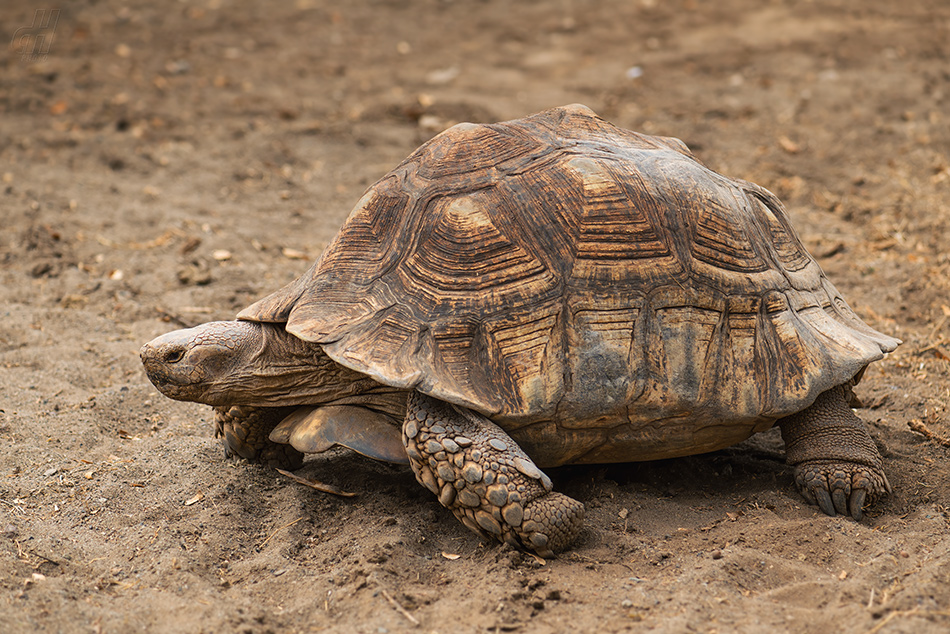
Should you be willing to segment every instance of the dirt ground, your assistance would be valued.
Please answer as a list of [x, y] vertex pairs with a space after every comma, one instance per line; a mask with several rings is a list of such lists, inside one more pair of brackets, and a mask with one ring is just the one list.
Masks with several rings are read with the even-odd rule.
[[[2, 2], [2, 35], [13, 40], [0, 70], [0, 624], [2, 632], [560, 632], [947, 632], [950, 623], [950, 447], [950, 325], [950, 5], [938, 0], [797, 2], [649, 0], [287, 2], [103, 0], [62, 4], [49, 52], [23, 46], [43, 30], [26, 3]], [[871, 367], [857, 390], [895, 492], [861, 522], [825, 517], [798, 496], [774, 430], [726, 451], [663, 462], [550, 470], [557, 488], [587, 504], [586, 530], [574, 549], [547, 563], [472, 535], [403, 469], [337, 450], [311, 459], [299, 473], [359, 493], [350, 500], [317, 493], [262, 467], [226, 460], [212, 433], [210, 408], [166, 400], [148, 383], [137, 357], [141, 343], [176, 327], [225, 318], [302, 273], [325, 246], [363, 190], [421, 143], [456, 121], [501, 121], [571, 102], [582, 102], [621, 127], [682, 138], [712, 169], [757, 182], [782, 197], [805, 243], [852, 305], [873, 326], [905, 341], [898, 351]]]

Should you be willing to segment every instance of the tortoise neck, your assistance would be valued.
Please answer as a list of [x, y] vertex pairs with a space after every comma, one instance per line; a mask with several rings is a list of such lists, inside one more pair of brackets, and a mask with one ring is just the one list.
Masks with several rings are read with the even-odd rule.
[[380, 384], [366, 376], [342, 365], [331, 359], [319, 344], [304, 341], [286, 332], [282, 324], [262, 324], [247, 322], [260, 331], [260, 336], [252, 338], [247, 350], [246, 376], [238, 377], [244, 385], [242, 389], [234, 390], [234, 403], [261, 406], [318, 405], [379, 389]]

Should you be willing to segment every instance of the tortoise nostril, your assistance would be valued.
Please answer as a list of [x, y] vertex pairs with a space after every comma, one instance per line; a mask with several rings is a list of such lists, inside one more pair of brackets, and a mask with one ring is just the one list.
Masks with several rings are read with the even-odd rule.
[[179, 362], [184, 356], [184, 351], [180, 348], [174, 349], [166, 353], [164, 357], [164, 361], [170, 364]]

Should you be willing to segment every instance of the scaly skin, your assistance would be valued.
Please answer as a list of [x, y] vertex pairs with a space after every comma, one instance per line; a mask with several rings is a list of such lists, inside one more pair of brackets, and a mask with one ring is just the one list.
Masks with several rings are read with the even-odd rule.
[[403, 436], [411, 466], [419, 482], [439, 497], [440, 503], [451, 510], [466, 527], [485, 537], [491, 537], [516, 547], [534, 551], [544, 557], [552, 557], [555, 552], [566, 549], [581, 531], [585, 508], [580, 502], [552, 490], [551, 481], [503, 430], [485, 417], [463, 408], [457, 408], [414, 391], [409, 397]]
[[298, 451], [288, 444], [276, 443], [269, 440], [268, 436], [275, 426], [296, 408], [290, 407], [269, 408], [242, 406], [215, 406], [215, 436], [221, 439], [227, 457], [239, 456], [250, 461], [288, 470], [298, 469], [302, 466], [304, 454]]
[[813, 405], [798, 413], [780, 420], [779, 424], [786, 447], [787, 463], [795, 466], [796, 485], [807, 501], [818, 505], [826, 515], [849, 515], [859, 521], [863, 516], [863, 507], [885, 496], [891, 489], [883, 470], [883, 461], [865, 423], [852, 412], [849, 405], [852, 398], [851, 388], [849, 384], [833, 388], [820, 395]]

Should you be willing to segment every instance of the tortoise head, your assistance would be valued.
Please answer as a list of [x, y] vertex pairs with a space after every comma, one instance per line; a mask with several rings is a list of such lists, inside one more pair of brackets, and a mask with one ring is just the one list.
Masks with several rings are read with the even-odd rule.
[[327, 356], [319, 345], [304, 341], [286, 332], [281, 324], [267, 324], [245, 321], [220, 321], [168, 333], [145, 344], [139, 353], [150, 381], [166, 396], [177, 400], [192, 401], [216, 406], [233, 405], [275, 406], [313, 404], [331, 400], [360, 375], [337, 364]]

